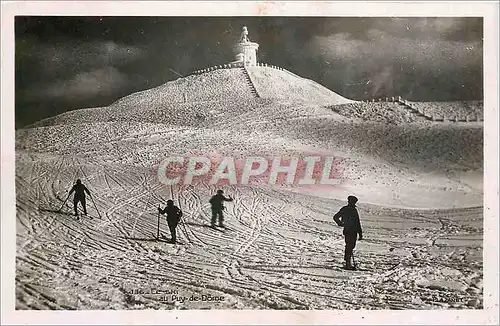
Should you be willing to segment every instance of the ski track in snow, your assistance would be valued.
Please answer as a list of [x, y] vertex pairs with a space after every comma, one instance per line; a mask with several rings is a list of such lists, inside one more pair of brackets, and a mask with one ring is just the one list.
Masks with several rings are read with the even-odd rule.
[[[225, 231], [209, 229], [211, 214], [208, 200], [217, 188], [207, 184], [172, 187], [174, 199], [185, 213], [177, 229], [181, 244], [174, 245], [155, 240], [158, 202], [163, 205], [170, 196], [170, 187], [156, 183], [152, 172], [138, 167], [97, 165], [77, 157], [44, 155], [30, 160], [28, 154], [21, 154], [16, 178], [18, 235], [16, 288], [17, 306], [21, 309], [118, 309], [249, 308], [272, 309], [411, 309], [453, 307], [466, 307], [468, 302], [482, 296], [472, 281], [481, 277], [482, 208], [475, 208], [437, 211], [431, 214], [424, 211], [389, 211], [372, 207], [367, 212], [360, 208], [366, 239], [357, 243], [356, 257], [362, 270], [350, 272], [341, 269], [344, 245], [341, 230], [332, 223], [332, 215], [337, 208], [330, 203], [276, 189], [254, 186], [224, 186], [225, 193], [234, 195], [235, 200], [225, 204]], [[72, 214], [72, 199], [67, 200], [62, 215], [54, 212], [61, 204], [76, 177], [82, 178], [93, 193], [102, 218], [99, 218], [91, 199], [87, 199], [89, 217], [83, 216], [78, 220]], [[128, 294], [133, 289], [164, 289], [177, 290], [180, 296], [202, 295], [223, 296], [224, 302], [186, 302], [162, 301], [159, 294]], [[434, 289], [419, 285], [418, 280], [424, 277], [465, 284], [463, 289]], [[162, 215], [161, 232], [168, 237], [169, 231]], [[461, 224], [475, 219], [477, 223], [474, 227]], [[457, 239], [455, 243], [447, 243], [446, 239]], [[411, 226], [414, 232], [410, 235], [406, 229]]]

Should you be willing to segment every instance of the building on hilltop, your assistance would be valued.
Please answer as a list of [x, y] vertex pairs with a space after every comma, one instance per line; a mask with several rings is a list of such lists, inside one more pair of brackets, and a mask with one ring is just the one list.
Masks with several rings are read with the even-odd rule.
[[251, 42], [248, 37], [248, 30], [246, 26], [243, 26], [241, 36], [239, 42], [234, 45], [233, 50], [235, 54], [236, 61], [230, 63], [241, 63], [245, 66], [253, 66], [257, 65], [257, 51], [260, 44], [253, 42]]
[[[180, 102], [184, 103], [210, 101], [217, 101], [230, 98], [252, 99], [256, 98], [286, 100], [296, 100], [301, 102], [320, 103], [324, 105], [330, 105], [345, 104], [355, 102], [340, 95], [312, 80], [301, 77], [285, 69], [271, 64], [257, 62], [257, 52], [259, 44], [250, 40], [247, 27], [243, 25], [241, 34], [232, 47], [236, 60], [222, 65], [216, 65], [203, 69], [194, 71], [189, 77], [189, 82], [185, 83], [183, 78], [170, 82], [162, 86], [161, 94], [171, 102]], [[167, 93], [172, 94], [167, 97]]]

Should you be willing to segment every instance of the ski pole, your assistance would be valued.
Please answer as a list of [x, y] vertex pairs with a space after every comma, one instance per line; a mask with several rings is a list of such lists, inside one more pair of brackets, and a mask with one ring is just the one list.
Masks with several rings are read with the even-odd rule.
[[70, 196], [70, 195], [69, 193], [67, 197], [61, 206], [58, 211], [60, 212], [69, 198]]
[[90, 195], [90, 197], [98, 214], [99, 218], [102, 219], [102, 218], [96, 205], [93, 199], [92, 195]]
[[158, 212], [157, 227], [157, 240], [159, 240], [160, 236], [160, 209], [161, 209], [159, 204], [158, 207]]

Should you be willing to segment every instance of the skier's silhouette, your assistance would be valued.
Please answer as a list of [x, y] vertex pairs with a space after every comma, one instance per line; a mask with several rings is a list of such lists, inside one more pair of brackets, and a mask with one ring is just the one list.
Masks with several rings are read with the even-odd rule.
[[230, 202], [234, 200], [231, 196], [227, 197], [226, 198], [223, 194], [223, 190], [218, 190], [216, 195], [212, 196], [209, 202], [210, 202], [211, 206], [212, 213], [211, 226], [214, 228], [218, 217], [218, 223], [219, 227], [224, 227], [223, 222], [224, 217], [223, 216], [223, 211], [224, 209], [223, 202], [226, 201]]
[[176, 228], [180, 219], [183, 215], [182, 211], [176, 206], [174, 204], [172, 200], [167, 200], [167, 206], [162, 210], [159, 206], [158, 209], [159, 213], [167, 215], [166, 220], [167, 218], [167, 223], [170, 231], [171, 237], [171, 241], [172, 243], [176, 243]]
[[358, 212], [355, 205], [358, 200], [355, 196], [348, 196], [348, 205], [341, 208], [339, 212], [335, 214], [333, 218], [336, 223], [340, 226], [344, 226], [343, 232], [345, 239], [345, 252], [344, 257], [347, 269], [355, 269], [351, 262], [351, 259], [353, 255], [353, 251], [356, 245], [357, 236], [359, 233], [359, 240], [362, 240], [362, 230]]
[[87, 193], [90, 197], [91, 195], [88, 189], [82, 183], [80, 179], [77, 179], [76, 183], [71, 189], [68, 196], [70, 196], [74, 191], [75, 193], [73, 200], [74, 208], [74, 213], [76, 217], [78, 215], [78, 211], [77, 206], [79, 201], [81, 203], [84, 211], [84, 215], [87, 215], [86, 204], [86, 198], [85, 193]]

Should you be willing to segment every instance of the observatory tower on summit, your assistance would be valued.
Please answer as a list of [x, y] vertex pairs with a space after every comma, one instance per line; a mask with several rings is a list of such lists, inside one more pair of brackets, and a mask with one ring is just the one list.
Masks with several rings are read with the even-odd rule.
[[253, 42], [251, 42], [248, 37], [248, 31], [246, 26], [243, 26], [243, 28], [239, 42], [235, 44], [233, 48], [235, 55], [236, 59], [237, 60], [231, 63], [243, 63], [244, 66], [253, 66], [257, 65], [257, 50], [260, 44]]

